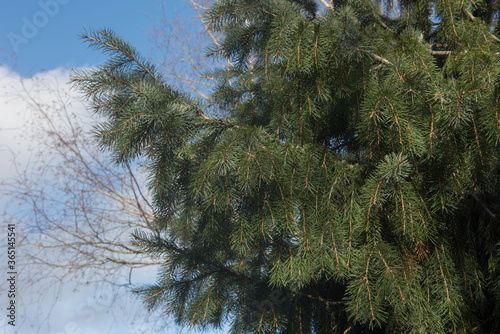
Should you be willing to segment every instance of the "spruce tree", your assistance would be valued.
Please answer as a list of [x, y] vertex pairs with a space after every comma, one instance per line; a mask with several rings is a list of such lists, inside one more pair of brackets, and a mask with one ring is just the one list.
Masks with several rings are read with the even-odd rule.
[[106, 118], [97, 131], [101, 146], [112, 151], [117, 163], [127, 163], [141, 156], [147, 163], [155, 210], [155, 233], [134, 232], [132, 242], [139, 251], [164, 260], [156, 282], [135, 290], [149, 307], [175, 316], [179, 323], [205, 329], [230, 324], [231, 333], [500, 333], [500, 77], [499, 4], [494, 0], [407, 0], [384, 2], [365, 0], [333, 0], [326, 9], [313, 0], [218, 0], [205, 14], [209, 28], [223, 36], [222, 43], [207, 51], [208, 57], [227, 59], [229, 65], [207, 74], [219, 82], [207, 101], [171, 87], [152, 64], [110, 30], [94, 31], [84, 37], [92, 47], [109, 54], [109, 60], [97, 69], [75, 74], [74, 84], [88, 96], [95, 111]]

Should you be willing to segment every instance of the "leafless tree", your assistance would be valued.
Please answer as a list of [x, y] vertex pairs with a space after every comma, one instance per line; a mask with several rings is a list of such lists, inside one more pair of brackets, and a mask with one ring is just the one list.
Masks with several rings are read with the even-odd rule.
[[161, 64], [164, 76], [168, 82], [173, 82], [185, 90], [198, 94], [204, 98], [208, 98], [208, 92], [215, 84], [215, 80], [206, 74], [216, 66], [221, 64], [218, 60], [206, 58], [206, 50], [211, 45], [219, 46], [219, 38], [218, 34], [207, 30], [207, 23], [203, 21], [203, 12], [209, 8], [212, 0], [185, 0], [194, 14], [190, 16], [183, 15], [183, 12], [176, 12], [176, 18], [172, 20], [166, 15], [165, 10], [172, 10], [171, 6], [162, 6], [162, 16], [154, 31], [153, 38], [153, 42], [154, 48], [158, 55], [157, 63]]
[[[24, 143], [28, 143], [30, 155], [13, 178], [0, 182], [1, 197], [9, 201], [9, 207], [3, 215], [4, 223], [0, 229], [5, 229], [8, 223], [16, 223], [20, 286], [25, 290], [24, 297], [31, 286], [31, 293], [42, 296], [44, 291], [49, 291], [52, 300], [56, 300], [61, 289], [70, 282], [74, 287], [89, 285], [106, 287], [107, 291], [114, 291], [112, 298], [120, 298], [116, 295], [133, 284], [134, 270], [159, 265], [161, 260], [144, 256], [131, 246], [129, 240], [133, 230], [151, 230], [154, 214], [147, 189], [146, 168], [140, 161], [132, 165], [117, 165], [111, 162], [110, 155], [97, 146], [92, 133], [92, 128], [99, 120], [86, 109], [82, 98], [68, 88], [67, 82], [69, 78], [54, 73], [52, 77], [47, 75], [28, 78], [19, 76], [14, 88], [0, 87], [0, 94], [7, 94], [10, 101], [23, 101], [25, 106], [22, 117], [26, 120], [21, 136]], [[210, 88], [210, 79], [203, 79], [202, 72], [210, 68], [210, 64], [203, 63], [203, 48], [210, 43], [217, 42], [217, 36], [208, 34], [204, 28], [201, 13], [210, 3], [205, 0], [188, 0], [191, 10], [178, 12], [175, 19], [168, 19], [165, 13], [159, 19], [152, 38], [156, 46], [153, 59], [163, 71], [167, 80], [204, 97]], [[47, 329], [51, 309], [43, 309], [40, 315]], [[13, 163], [24, 157], [13, 154]]]
[[[150, 229], [153, 216], [140, 163], [133, 166], [118, 166], [110, 163], [110, 157], [96, 146], [91, 133], [92, 125], [96, 120], [88, 113], [80, 100], [58, 76], [44, 75], [27, 79], [19, 77], [14, 90], [4, 88], [3, 92], [11, 92], [10, 101], [24, 101], [23, 142], [28, 143], [30, 154], [15, 178], [3, 181], [0, 188], [4, 199], [8, 199], [11, 207], [4, 213], [4, 222], [16, 224], [19, 284], [23, 296], [27, 296], [30, 287], [39, 291], [50, 291], [54, 298], [65, 282], [72, 282], [75, 286], [107, 283], [117, 289], [131, 283], [132, 269], [156, 265], [160, 261], [145, 257], [129, 246], [130, 233], [136, 229]], [[15, 155], [14, 160], [24, 158]]]

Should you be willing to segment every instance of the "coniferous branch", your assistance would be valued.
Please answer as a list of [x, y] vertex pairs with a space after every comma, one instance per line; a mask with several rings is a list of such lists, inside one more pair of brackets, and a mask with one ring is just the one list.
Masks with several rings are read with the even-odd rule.
[[[474, 22], [476, 19], [472, 13], [464, 7], [462, 7], [463, 12], [467, 15], [472, 22]], [[500, 39], [494, 35], [490, 32], [489, 31], [489, 36], [497, 42], [500, 42]]]
[[[454, 0], [435, 4], [436, 23], [427, 5], [371, 2], [353, 3], [334, 2], [325, 17], [317, 16], [317, 3], [307, 0], [222, 0], [215, 3], [206, 13], [207, 28], [224, 36], [209, 52], [232, 62], [232, 66], [206, 73], [218, 83], [209, 108], [223, 110], [227, 117], [218, 119], [201, 116], [205, 107], [163, 83], [147, 85], [117, 60], [110, 76], [95, 74], [85, 88], [99, 102], [110, 102], [102, 107], [112, 119], [101, 131], [110, 137], [106, 145], [128, 160], [145, 150], [149, 159], [158, 234], [136, 239], [139, 250], [166, 259], [157, 284], [141, 290], [149, 305], [162, 305], [178, 313], [178, 321], [185, 324], [219, 323], [222, 315], [235, 318], [234, 332], [288, 331], [309, 333], [355, 331], [372, 332], [448, 332], [479, 327], [486, 333], [499, 324], [491, 310], [498, 307], [494, 282], [499, 276], [493, 249], [500, 239], [496, 215], [499, 161], [498, 128], [498, 47], [488, 35], [489, 27], [478, 20], [467, 20], [462, 5]], [[110, 95], [103, 95], [103, 87], [117, 87]], [[268, 297], [276, 291], [282, 298]], [[213, 291], [220, 291], [214, 303]], [[393, 8], [395, 18], [387, 14]]]
[[[266, 281], [257, 279], [234, 271], [223, 264], [215, 262], [198, 253], [192, 257], [196, 259], [196, 267], [208, 268], [208, 271], [204, 269], [204, 274], [194, 278], [184, 278], [180, 281], [168, 286], [168, 290], [174, 288], [176, 284], [186, 284], [202, 280], [216, 273], [221, 273], [237, 279], [246, 283], [251, 283], [257, 285], [268, 285]], [[190, 249], [184, 249], [176, 245], [175, 242], [167, 242], [159, 236], [149, 237], [140, 231], [136, 231], [133, 237], [133, 245], [139, 248], [143, 251], [155, 256], [162, 253], [167, 250], [171, 251], [179, 255], [193, 254], [197, 251]], [[323, 298], [318, 295], [312, 295], [301, 291], [297, 291], [286, 286], [278, 288], [293, 295], [302, 296], [314, 300], [326, 305], [332, 306], [345, 304], [345, 301], [334, 301]]]

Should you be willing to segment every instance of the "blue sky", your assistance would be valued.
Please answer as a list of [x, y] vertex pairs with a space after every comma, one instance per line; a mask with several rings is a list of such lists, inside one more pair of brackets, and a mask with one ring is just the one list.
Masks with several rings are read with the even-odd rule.
[[[19, 142], [13, 138], [28, 130], [26, 115], [20, 116], [26, 108], [24, 101], [14, 100], [10, 94], [19, 90], [19, 79], [23, 79], [29, 86], [37, 80], [58, 83], [63, 91], [70, 89], [66, 86], [71, 68], [78, 68], [95, 66], [104, 61], [105, 57], [97, 52], [88, 48], [78, 36], [86, 30], [106, 27], [115, 31], [144, 55], [154, 57], [152, 37], [155, 27], [163, 16], [162, 9], [167, 18], [174, 18], [173, 12], [188, 15], [195, 15], [183, 0], [99, 0], [17, 0], [3, 3], [0, 19], [0, 159], [0, 181], [12, 176], [13, 166], [4, 163], [9, 160], [8, 154], [13, 151], [19, 160], [29, 160], [28, 148], [36, 143]], [[35, 309], [43, 310], [53, 306], [50, 328], [46, 327], [41, 330], [22, 323], [14, 329], [5, 325], [5, 319], [0, 318], [0, 333], [51, 333], [62, 334], [111, 333], [154, 333], [146, 324], [134, 318], [134, 326], [126, 325], [119, 320], [130, 320], [127, 313], [142, 306], [125, 295], [120, 297], [123, 302], [115, 309], [102, 298], [103, 290], [96, 294], [93, 286], [81, 287], [66, 285], [61, 291], [57, 292], [57, 288], [51, 287], [45, 297], [35, 302]], [[150, 271], [137, 274], [137, 280], [144, 282], [155, 280], [155, 273]], [[188, 330], [170, 326], [172, 319], [164, 319], [169, 328], [168, 333], [192, 333]], [[60, 293], [57, 302], [47, 301], [56, 292]], [[23, 314], [25, 318], [36, 317], [38, 313]], [[6, 303], [6, 295], [0, 299], [0, 307]], [[0, 210], [8, 205], [0, 199]], [[31, 296], [21, 296], [19, 303]], [[23, 287], [19, 287], [19, 294], [23, 295]], [[5, 258], [1, 257], [1, 263], [6, 263]], [[48, 102], [53, 97], [47, 95]], [[104, 295], [108, 296], [109, 292], [104, 291]], [[0, 284], [0, 291], [5, 291]], [[10, 87], [10, 91], [3, 87]]]
[[16, 66], [19, 72], [25, 76], [61, 67], [78, 67], [95, 65], [104, 60], [103, 56], [98, 53], [87, 48], [78, 35], [87, 29], [111, 28], [126, 40], [130, 42], [139, 50], [145, 54], [151, 52], [152, 47], [151, 38], [154, 26], [158, 23], [162, 15], [161, 10], [163, 4], [167, 16], [171, 15], [174, 11], [190, 13], [186, 3], [181, 0], [145, 0], [141, 1], [123, 0], [17, 0], [4, 3], [0, 15], [0, 52], [4, 59], [10, 60], [17, 56]]

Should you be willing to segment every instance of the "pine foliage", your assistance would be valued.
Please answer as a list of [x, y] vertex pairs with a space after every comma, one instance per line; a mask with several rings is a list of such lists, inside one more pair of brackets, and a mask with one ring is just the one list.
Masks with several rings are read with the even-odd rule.
[[117, 163], [126, 163], [137, 157], [145, 157], [150, 173], [149, 186], [154, 198], [156, 233], [134, 232], [133, 243], [139, 250], [164, 261], [156, 283], [136, 289], [148, 307], [173, 315], [179, 323], [204, 328], [229, 324], [232, 333], [500, 333], [500, 75], [499, 5], [496, 0], [406, 0], [395, 2], [360, 0], [332, 1], [327, 9], [312, 0], [219, 0], [205, 14], [210, 29], [223, 35], [222, 43], [207, 51], [209, 56], [228, 60], [228, 66], [207, 74], [219, 82], [208, 101], [189, 96], [164, 81], [156, 68], [111, 31], [93, 31], [84, 36], [92, 47], [109, 54], [110, 60], [94, 71], [75, 73], [74, 82], [87, 95], [96, 111], [107, 118], [96, 131], [102, 147], [113, 151]]

